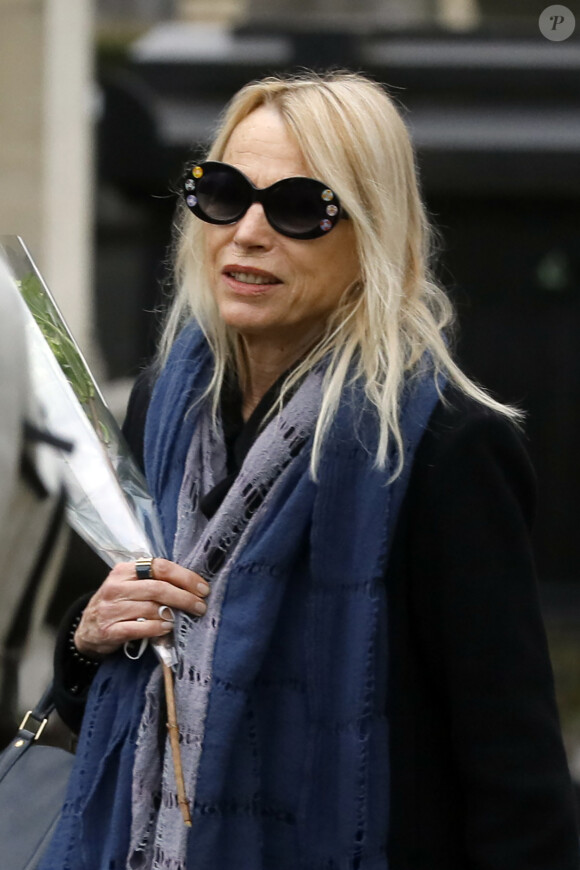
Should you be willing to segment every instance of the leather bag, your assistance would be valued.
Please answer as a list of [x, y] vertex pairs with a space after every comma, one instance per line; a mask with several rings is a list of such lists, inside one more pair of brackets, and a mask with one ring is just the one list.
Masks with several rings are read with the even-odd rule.
[[34, 870], [38, 867], [58, 821], [65, 796], [67, 784], [74, 760], [74, 755], [63, 749], [39, 744], [38, 740], [54, 707], [51, 685], [33, 710], [27, 713], [15, 737], [0, 756], [0, 865], [10, 870]]

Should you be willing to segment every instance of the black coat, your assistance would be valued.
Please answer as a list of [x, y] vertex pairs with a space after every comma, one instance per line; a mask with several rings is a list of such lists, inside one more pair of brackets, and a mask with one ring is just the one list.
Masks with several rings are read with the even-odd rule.
[[[418, 448], [395, 534], [386, 580], [389, 590], [389, 658], [388, 711], [391, 769], [388, 854], [390, 870], [577, 870], [580, 865], [573, 793], [561, 738], [550, 664], [541, 616], [530, 539], [535, 497], [533, 473], [519, 434], [509, 422], [457, 393], [449, 393], [450, 404], [439, 403]], [[60, 714], [74, 726], [80, 722], [85, 697], [67, 647], [65, 626], [57, 644], [56, 669]], [[140, 378], [132, 394], [124, 431], [137, 457], [142, 462], [144, 421], [151, 388], [146, 377]], [[245, 427], [233, 427], [230, 460], [241, 457], [252, 441], [265, 407], [260, 408]]]
[[390, 618], [389, 711], [392, 769], [392, 801], [389, 846], [392, 870], [517, 870], [578, 868], [579, 864], [574, 805], [555, 704], [552, 674], [541, 616], [529, 534], [535, 499], [534, 477], [521, 440], [511, 424], [466, 399], [454, 397], [452, 409], [439, 404], [419, 448], [398, 527], [388, 574]]

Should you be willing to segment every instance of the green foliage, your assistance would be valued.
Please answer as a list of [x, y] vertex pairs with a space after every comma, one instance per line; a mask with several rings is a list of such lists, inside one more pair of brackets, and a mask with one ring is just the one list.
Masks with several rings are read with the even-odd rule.
[[18, 282], [20, 291], [29, 309], [56, 359], [80, 402], [85, 405], [95, 398], [94, 386], [83, 361], [76, 347], [68, 334], [56, 309], [37, 276], [33, 272]]

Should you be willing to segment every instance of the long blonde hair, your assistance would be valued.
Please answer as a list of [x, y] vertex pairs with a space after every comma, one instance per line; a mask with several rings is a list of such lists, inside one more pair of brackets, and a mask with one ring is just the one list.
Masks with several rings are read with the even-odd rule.
[[[335, 72], [322, 75], [311, 73], [270, 77], [248, 84], [237, 93], [227, 107], [207, 159], [221, 160], [233, 129], [254, 110], [264, 105], [275, 107], [298, 142], [312, 176], [322, 179], [335, 191], [353, 221], [360, 269], [360, 282], [346, 291], [324, 334], [288, 377], [281, 395], [325, 356], [329, 360], [324, 380], [322, 402], [312, 450], [312, 472], [315, 477], [323, 441], [336, 412], [347, 377], [361, 378], [368, 398], [376, 408], [380, 428], [376, 464], [384, 468], [392, 437], [402, 458], [399, 418], [401, 392], [406, 378], [428, 353], [436, 373], [444, 373], [459, 389], [481, 403], [515, 420], [522, 415], [516, 410], [497, 402], [463, 373], [451, 357], [447, 339], [454, 312], [445, 292], [437, 285], [431, 270], [435, 234], [429, 224], [419, 191], [413, 150], [406, 126], [393, 100], [379, 84], [353, 72]], [[236, 360], [237, 338], [221, 318], [205, 273], [202, 224], [181, 205], [175, 222], [175, 298], [167, 319], [160, 348], [160, 357], [164, 360], [181, 325], [192, 316], [199, 322], [214, 353], [215, 366], [210, 388], [215, 414], [226, 368]]]

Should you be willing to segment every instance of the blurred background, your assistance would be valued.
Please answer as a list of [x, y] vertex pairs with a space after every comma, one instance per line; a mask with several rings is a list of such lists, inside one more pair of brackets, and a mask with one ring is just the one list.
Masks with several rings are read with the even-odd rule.
[[[527, 442], [538, 475], [539, 503], [535, 540], [543, 606], [547, 622], [566, 741], [573, 773], [580, 782], [580, 563], [578, 434], [580, 421], [580, 5], [569, 2], [577, 20], [577, 30], [566, 39], [546, 38], [539, 28], [539, 17], [549, 4], [527, 0], [289, 0], [0, 0], [0, 233], [19, 233], [26, 241], [116, 413], [121, 417], [133, 378], [152, 354], [170, 281], [166, 263], [175, 198], [171, 192], [184, 161], [206, 145], [223, 105], [243, 83], [268, 73], [301, 68], [344, 67], [364, 71], [386, 85], [403, 110], [417, 150], [422, 187], [431, 217], [441, 234], [439, 277], [456, 303], [459, 319], [458, 355], [465, 369], [502, 399], [527, 409]], [[49, 675], [53, 628], [69, 602], [101, 581], [104, 570], [75, 539], [67, 540], [49, 592], [35, 610], [32, 643], [24, 656], [17, 707], [28, 705]]]

